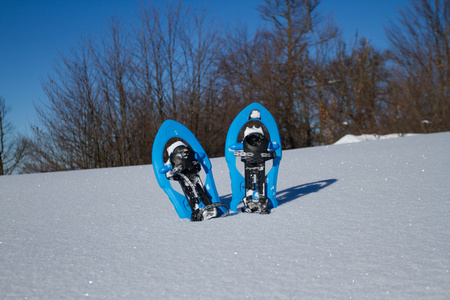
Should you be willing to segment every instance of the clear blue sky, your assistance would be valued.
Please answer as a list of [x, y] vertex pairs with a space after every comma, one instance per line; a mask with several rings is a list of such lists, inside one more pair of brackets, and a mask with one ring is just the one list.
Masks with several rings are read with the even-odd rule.
[[[29, 133], [30, 124], [37, 124], [37, 119], [33, 103], [39, 103], [46, 99], [40, 84], [53, 70], [53, 65], [60, 51], [65, 52], [78, 40], [83, 33], [99, 34], [107, 24], [109, 18], [114, 15], [118, 15], [131, 22], [136, 15], [142, 0], [0, 0], [0, 95], [13, 110], [7, 115], [9, 120], [21, 133]], [[336, 23], [343, 32], [346, 39], [352, 41], [357, 30], [360, 36], [370, 40], [374, 46], [383, 49], [388, 46], [384, 30], [391, 20], [395, 21], [398, 16], [398, 9], [407, 5], [408, 0], [322, 0], [319, 9], [325, 17], [332, 14]], [[256, 8], [263, 0], [184, 0], [193, 7], [207, 6], [212, 14], [224, 23], [245, 22], [251, 27], [261, 24]], [[153, 0], [158, 3], [164, 0]]]

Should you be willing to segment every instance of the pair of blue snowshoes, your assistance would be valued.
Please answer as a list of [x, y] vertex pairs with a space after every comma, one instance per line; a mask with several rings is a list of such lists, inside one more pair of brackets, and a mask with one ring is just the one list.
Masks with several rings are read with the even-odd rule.
[[[225, 148], [225, 156], [229, 168], [232, 185], [232, 198], [229, 207], [220, 201], [212, 173], [212, 165], [203, 148], [193, 133], [183, 125], [173, 120], [166, 120], [159, 129], [154, 141], [152, 155], [153, 167], [158, 183], [168, 196], [180, 218], [189, 218], [193, 221], [200, 221], [228, 215], [230, 210], [236, 211], [239, 204], [243, 202], [242, 212], [266, 214], [279, 205], [276, 199], [276, 189], [278, 170], [282, 155], [281, 141], [275, 120], [268, 110], [258, 103], [253, 103], [240, 112], [231, 125], [228, 131]], [[239, 156], [244, 164], [244, 175], [239, 171], [236, 162]], [[265, 162], [270, 160], [274, 161], [271, 170], [266, 174]], [[170, 180], [179, 182], [181, 192], [177, 191], [171, 184]], [[238, 137], [246, 124], [242, 141], [238, 143]], [[164, 150], [167, 150], [167, 158], [164, 160]], [[203, 169], [205, 176], [199, 176]], [[266, 138], [268, 132], [270, 139]], [[265, 126], [265, 131], [261, 126]]]

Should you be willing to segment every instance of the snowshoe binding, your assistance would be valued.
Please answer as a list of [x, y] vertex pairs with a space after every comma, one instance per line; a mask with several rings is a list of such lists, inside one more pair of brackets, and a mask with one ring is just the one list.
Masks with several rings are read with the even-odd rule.
[[266, 214], [271, 213], [268, 209], [268, 199], [266, 195], [265, 170], [265, 162], [274, 158], [276, 153], [273, 151], [269, 151], [269, 140], [265, 137], [262, 129], [254, 127], [250, 128], [247, 127], [244, 133], [243, 150], [239, 150], [235, 151], [235, 156], [240, 156], [243, 163], [244, 161], [245, 177], [245, 195], [243, 199], [244, 206], [241, 210], [242, 212]]

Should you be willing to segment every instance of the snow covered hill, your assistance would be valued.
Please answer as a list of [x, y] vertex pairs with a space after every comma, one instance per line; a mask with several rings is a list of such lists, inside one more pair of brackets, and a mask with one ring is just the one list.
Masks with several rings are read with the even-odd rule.
[[[179, 219], [168, 198], [158, 186], [151, 165], [144, 166], [0, 177], [0, 299], [73, 299], [88, 298], [111, 299], [246, 299], [450, 299], [450, 265], [450, 132], [443, 133], [285, 151], [279, 174], [278, 198], [280, 205], [268, 215], [233, 213], [225, 218], [201, 222]], [[231, 189], [225, 159], [212, 159], [215, 179], [223, 201], [230, 201]]]
[[350, 134], [348, 134], [343, 137], [334, 143], [335, 145], [342, 144], [361, 142], [378, 140], [383, 139], [388, 139], [404, 137], [416, 135], [418, 134], [400, 134], [396, 133], [394, 134], [381, 135], [375, 134], [364, 134], [357, 136]]

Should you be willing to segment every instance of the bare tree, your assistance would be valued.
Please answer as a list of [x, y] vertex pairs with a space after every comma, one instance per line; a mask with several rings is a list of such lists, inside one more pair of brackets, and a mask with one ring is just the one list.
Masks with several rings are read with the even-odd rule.
[[23, 140], [13, 135], [13, 127], [10, 122], [6, 119], [6, 115], [11, 111], [10, 107], [6, 106], [6, 102], [4, 98], [0, 96], [0, 175], [9, 175], [13, 173], [19, 165], [24, 157], [25, 151], [25, 145], [23, 142]]
[[[413, 21], [405, 16], [404, 24], [411, 24], [411, 35], [401, 31], [393, 33], [399, 40], [389, 56], [374, 47], [364, 39], [356, 40], [351, 47], [337, 38], [338, 31], [332, 22], [324, 22], [318, 12], [319, 0], [265, 0], [259, 9], [267, 25], [250, 35], [245, 26], [239, 26], [224, 35], [206, 10], [195, 10], [182, 6], [182, 1], [169, 1], [161, 5], [143, 5], [137, 27], [132, 28], [118, 18], [112, 18], [109, 26], [99, 40], [83, 39], [73, 51], [61, 56], [56, 66], [54, 76], [50, 76], [43, 86], [50, 103], [38, 109], [42, 127], [33, 129], [34, 139], [25, 140], [30, 149], [26, 165], [28, 171], [48, 171], [143, 164], [151, 163], [151, 147], [158, 128], [164, 120], [171, 118], [182, 122], [193, 131], [211, 156], [222, 155], [226, 130], [238, 111], [251, 102], [259, 102], [266, 106], [276, 118], [285, 149], [331, 143], [346, 133], [386, 133], [393, 130], [402, 131], [411, 124], [426, 120], [433, 124], [430, 130], [440, 130], [448, 125], [448, 21], [448, 1], [415, 1], [428, 10], [422, 21]], [[433, 39], [425, 40], [425, 32], [434, 32]], [[397, 63], [390, 69], [389, 57], [394, 58]], [[430, 17], [435, 11], [440, 17]], [[413, 42], [423, 44], [414, 48]]]
[[[26, 166], [27, 172], [78, 169], [151, 163], [151, 148], [156, 131], [165, 119], [170, 118], [182, 121], [204, 141], [219, 134], [216, 129], [223, 130], [219, 123], [221, 115], [215, 108], [219, 99], [217, 67], [215, 61], [218, 50], [218, 33], [204, 12], [198, 13], [181, 6], [181, 2], [169, 2], [164, 11], [155, 6], [143, 7], [139, 27], [132, 31], [121, 19], [113, 18], [100, 40], [84, 39], [68, 54], [62, 54], [55, 67], [55, 75], [49, 77], [43, 86], [49, 100], [47, 105], [38, 108], [42, 126], [33, 128], [34, 139], [26, 140], [31, 150]], [[207, 150], [214, 149], [215, 154], [220, 151], [214, 142], [206, 143]]]
[[26, 141], [30, 148], [29, 157], [26, 164], [26, 172], [93, 168], [105, 166], [104, 155], [104, 143], [102, 139], [101, 108], [99, 102], [92, 61], [92, 53], [90, 49], [90, 43], [88, 39], [81, 39], [77, 48], [73, 48], [67, 55], [61, 54], [60, 60], [55, 64], [55, 75], [48, 78], [43, 87], [48, 99], [48, 104], [37, 108], [38, 114], [43, 128], [33, 127], [34, 138]]
[[250, 36], [246, 24], [238, 24], [227, 32], [223, 43], [222, 56], [220, 60], [220, 65], [219, 69], [224, 82], [224, 97], [231, 100], [229, 110], [237, 106], [236, 113], [245, 106], [253, 102], [258, 101], [257, 96], [258, 84], [259, 86], [258, 75], [260, 72], [260, 67], [259, 60], [261, 55], [259, 51], [262, 49], [262, 35], [259, 30], [254, 36]]
[[[138, 90], [139, 96], [149, 109], [149, 116], [157, 120], [160, 125], [166, 117], [176, 112], [176, 102], [174, 98], [171, 104], [168, 98], [171, 91], [175, 93], [176, 85], [176, 74], [174, 64], [178, 43], [177, 35], [180, 29], [179, 21], [181, 12], [181, 7], [179, 3], [172, 9], [164, 8], [157, 6], [142, 6], [139, 20], [140, 24], [136, 29], [136, 55], [138, 63], [136, 64]], [[165, 17], [164, 12], [167, 16], [167, 20]]]
[[[212, 150], [213, 141], [222, 135], [222, 131], [221, 120], [220, 106], [218, 94], [218, 82], [217, 61], [219, 57], [221, 43], [219, 36], [219, 30], [214, 21], [210, 18], [206, 9], [198, 11], [190, 10], [184, 27], [180, 35], [180, 42], [182, 53], [181, 61], [182, 71], [181, 75], [184, 81], [180, 87], [178, 97], [181, 101], [183, 115], [181, 119], [198, 137], [208, 150]], [[212, 152], [217, 152], [217, 148]]]
[[212, 151], [211, 135], [216, 134], [214, 126], [217, 122], [217, 114], [218, 82], [216, 59], [219, 52], [219, 33], [217, 27], [208, 14], [207, 9], [195, 10], [182, 6], [180, 1], [170, 1], [164, 6], [153, 6], [143, 7], [140, 17], [140, 26], [137, 31], [137, 74], [138, 84], [142, 89], [138, 92], [149, 111], [149, 115], [156, 121], [150, 131], [155, 135], [160, 124], [168, 117], [182, 122], [190, 128], [204, 144], [208, 151]]
[[272, 26], [266, 33], [269, 42], [263, 62], [265, 80], [270, 88], [266, 99], [271, 103], [270, 107], [276, 115], [282, 130], [283, 142], [286, 148], [293, 148], [313, 145], [313, 135], [312, 124], [314, 99], [309, 95], [308, 88], [316, 80], [312, 71], [311, 50], [318, 44], [326, 43], [335, 37], [336, 29], [332, 26], [320, 27], [321, 21], [317, 11], [319, 1], [309, 0], [265, 0], [265, 4], [260, 7], [262, 17]]
[[323, 144], [332, 143], [347, 133], [360, 134], [377, 133], [381, 134], [389, 130], [389, 116], [388, 112], [390, 108], [388, 93], [389, 89], [390, 75], [387, 69], [387, 59], [385, 55], [373, 47], [366, 39], [362, 38], [351, 49], [347, 49], [347, 44], [339, 39], [335, 48], [336, 52], [329, 63], [321, 70], [316, 73], [320, 83], [315, 89], [320, 99], [318, 112], [319, 126], [321, 136], [319, 138]]
[[396, 63], [395, 71], [396, 79], [392, 86], [392, 94], [397, 107], [397, 115], [403, 131], [418, 131], [422, 132], [450, 130], [450, 43], [450, 0], [415, 0], [407, 7], [400, 11], [399, 25], [391, 24], [387, 31], [388, 37], [392, 45], [391, 54]]
[[101, 43], [93, 46], [91, 50], [94, 54], [94, 61], [99, 89], [99, 94], [103, 107], [103, 118], [107, 135], [107, 146], [113, 166], [122, 166], [134, 164], [132, 160], [133, 134], [132, 129], [133, 125], [132, 110], [135, 94], [133, 91], [134, 72], [131, 42], [128, 29], [121, 19], [113, 17], [110, 21], [108, 29], [102, 37]]

